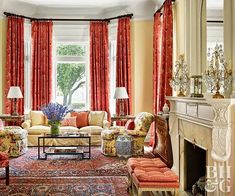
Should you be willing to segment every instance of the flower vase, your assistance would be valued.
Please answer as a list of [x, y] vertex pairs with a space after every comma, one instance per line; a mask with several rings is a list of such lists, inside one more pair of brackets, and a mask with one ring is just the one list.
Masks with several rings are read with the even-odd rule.
[[50, 127], [51, 135], [56, 136], [60, 135], [59, 134], [60, 123], [56, 122], [54, 123], [50, 123]]

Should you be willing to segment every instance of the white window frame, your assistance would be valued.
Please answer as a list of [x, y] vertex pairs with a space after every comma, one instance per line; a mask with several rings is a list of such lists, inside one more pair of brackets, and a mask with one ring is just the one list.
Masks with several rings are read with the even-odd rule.
[[[84, 42], [72, 41], [69, 39], [66, 42], [64, 38], [63, 41], [58, 40], [54, 41], [53, 48], [53, 60], [54, 64], [53, 69], [53, 99], [54, 103], [56, 100], [56, 96], [57, 80], [57, 64], [60, 63], [83, 63], [85, 64], [85, 68], [86, 86], [86, 101], [85, 108], [81, 110], [87, 110], [90, 108], [89, 93], [89, 60], [88, 62], [89, 56], [89, 47], [88, 42]], [[56, 48], [58, 44], [75, 45], [85, 46], [86, 48], [86, 52], [85, 50], [86, 55], [84, 57], [78, 56], [59, 56], [59, 58], [56, 54]]]
[[24, 96], [24, 114], [27, 116], [32, 108], [31, 107], [31, 81], [31, 73], [32, 68], [31, 63], [31, 23], [30, 23], [27, 21], [25, 21], [24, 28]]

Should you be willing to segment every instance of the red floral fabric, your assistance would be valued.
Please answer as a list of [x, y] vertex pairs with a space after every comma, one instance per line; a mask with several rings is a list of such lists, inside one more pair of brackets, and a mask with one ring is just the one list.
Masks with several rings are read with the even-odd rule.
[[[12, 100], [8, 99], [7, 100], [7, 95], [10, 88], [10, 86], [19, 86], [21, 90], [23, 95], [24, 95], [24, 19], [11, 16], [9, 16], [7, 20], [7, 36], [6, 57], [6, 65], [5, 74], [6, 72], [5, 81], [5, 113], [9, 114], [13, 113], [13, 104]], [[18, 108], [17, 110], [19, 114], [24, 114], [24, 99], [18, 99], [17, 103]]]
[[110, 76], [109, 67], [109, 59], [108, 36], [108, 23], [103, 21], [96, 21], [90, 23], [90, 92], [91, 110], [96, 111], [106, 111], [109, 115], [109, 74]]
[[35, 110], [39, 110], [41, 106], [50, 102], [52, 98], [52, 38], [53, 24], [51, 21], [45, 22], [37, 21], [33, 21], [32, 24], [32, 83], [31, 87], [32, 105], [32, 109]]
[[172, 95], [172, 89], [170, 86], [170, 80], [172, 77], [172, 65], [173, 43], [173, 21], [172, 8], [172, 4], [171, 0], [166, 0], [164, 3], [163, 14], [161, 19], [161, 13], [157, 12], [154, 17], [154, 49], [153, 60], [154, 90], [154, 112], [156, 113], [162, 110], [163, 105], [166, 101], [164, 96], [168, 96]]
[[[172, 95], [172, 89], [170, 85], [170, 81], [172, 77], [172, 65], [173, 43], [173, 25], [172, 4], [172, 0], [165, 0], [163, 8], [163, 14], [161, 18], [161, 12], [157, 12], [154, 17], [154, 26], [153, 45], [154, 49], [153, 50], [153, 79], [154, 109], [154, 113], [157, 113], [162, 110], [163, 107], [166, 102], [165, 96], [169, 96]], [[151, 137], [150, 145], [154, 144], [153, 143], [153, 134], [152, 132]]]
[[[123, 110], [124, 108], [124, 114], [131, 114], [132, 110], [132, 103], [131, 82], [131, 57], [130, 36], [130, 18], [128, 17], [124, 17], [126, 18], [122, 18], [118, 19], [117, 41], [116, 70], [116, 86], [119, 87], [126, 87], [126, 88], [129, 98], [124, 100], [124, 104]], [[120, 114], [120, 105], [117, 101], [116, 108], [117, 115], [118, 114]]]

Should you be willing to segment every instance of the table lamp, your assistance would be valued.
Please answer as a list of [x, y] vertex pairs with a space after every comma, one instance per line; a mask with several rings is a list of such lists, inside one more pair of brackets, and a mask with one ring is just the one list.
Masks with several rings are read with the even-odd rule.
[[13, 114], [11, 115], [15, 116], [18, 116], [17, 107], [17, 99], [22, 98], [23, 98], [22, 91], [21, 93], [20, 87], [16, 86], [11, 86], [8, 93], [7, 98], [9, 99], [13, 99], [14, 106], [13, 109]]
[[125, 115], [124, 112], [124, 99], [128, 99], [129, 98], [125, 87], [117, 87], [115, 90], [114, 98], [120, 100], [120, 110], [119, 114], [120, 116], [124, 116]]

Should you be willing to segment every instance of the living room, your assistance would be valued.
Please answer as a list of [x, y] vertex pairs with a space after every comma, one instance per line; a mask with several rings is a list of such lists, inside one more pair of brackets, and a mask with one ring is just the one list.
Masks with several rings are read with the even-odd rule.
[[[10, 177], [0, 181], [0, 195], [57, 195], [142, 195], [160, 194], [197, 195], [231, 195], [235, 194], [232, 162], [234, 158], [233, 132], [234, 126], [233, 99], [235, 90], [234, 73], [234, 59], [235, 53], [234, 32], [235, 4], [233, 0], [165, 0], [118, 0], [106, 1], [84, 0], [80, 1], [72, 0], [65, 1], [59, 0], [1, 0], [0, 5], [0, 81], [0, 125], [0, 150], [4, 153], [0, 171], [0, 176]], [[216, 180], [215, 171], [229, 174]], [[129, 166], [133, 163], [139, 165], [135, 169]], [[213, 57], [218, 52], [220, 56]]]

